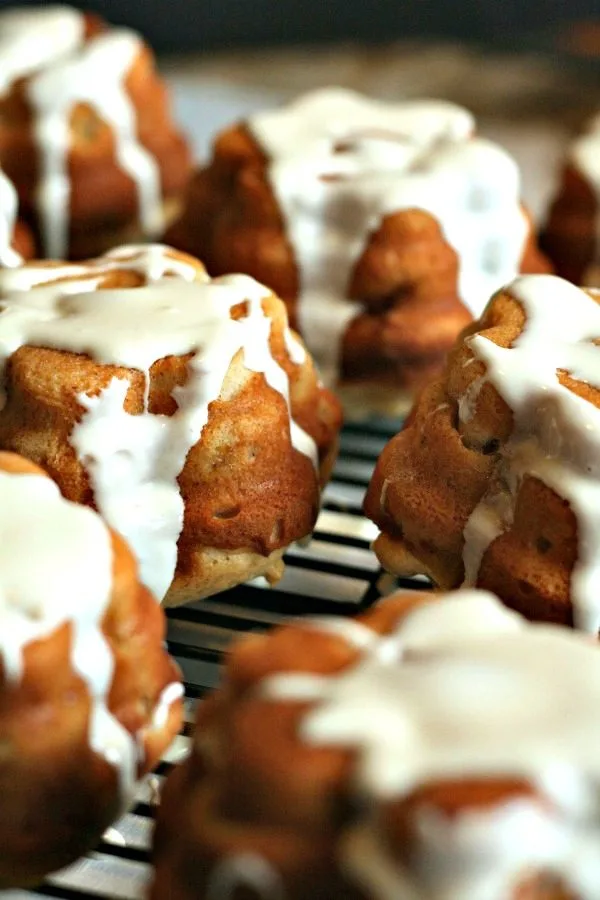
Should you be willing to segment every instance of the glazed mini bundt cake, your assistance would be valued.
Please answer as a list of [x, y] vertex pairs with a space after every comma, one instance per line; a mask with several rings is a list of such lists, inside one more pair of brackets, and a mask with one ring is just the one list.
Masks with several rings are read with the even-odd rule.
[[27, 227], [18, 217], [18, 199], [14, 187], [0, 168], [0, 267], [12, 267], [20, 265], [24, 258], [29, 259], [34, 255], [34, 251], [32, 235]]
[[0, 11], [0, 163], [17, 188], [24, 216], [35, 225], [45, 257], [81, 259], [99, 253], [123, 241], [161, 233], [188, 178], [190, 161], [187, 145], [172, 123], [165, 86], [155, 71], [151, 52], [138, 35], [125, 28], [109, 28], [97, 18], [62, 5]]
[[13, 454], [0, 453], [0, 798], [0, 888], [33, 884], [90, 849], [132, 798], [136, 779], [154, 767], [177, 733], [182, 721], [182, 689], [177, 668], [164, 649], [164, 612], [139, 582], [134, 558], [122, 538], [106, 526], [94, 510], [65, 501], [54, 482], [33, 464]]
[[583, 291], [555, 276], [522, 276], [492, 298], [480, 321], [469, 329], [450, 356], [445, 374], [421, 393], [404, 428], [382, 451], [365, 500], [365, 511], [382, 530], [373, 547], [383, 565], [394, 574], [423, 572], [442, 588], [473, 584], [491, 590], [528, 618], [571, 624], [594, 633], [600, 629], [600, 587], [597, 576], [600, 545], [600, 295]]
[[474, 135], [475, 121], [467, 111], [441, 100], [383, 104], [339, 88], [308, 94], [282, 110], [258, 114], [218, 136], [210, 164], [196, 173], [189, 186], [184, 211], [167, 235], [168, 242], [203, 259], [211, 275], [243, 270], [272, 288], [286, 303], [292, 324], [302, 334], [328, 386], [338, 385], [351, 403], [393, 407], [414, 388], [437, 372], [460, 331], [472, 319], [469, 309], [481, 312], [481, 299], [522, 271], [547, 271], [547, 264], [537, 251], [528, 219], [521, 207], [519, 176], [515, 162], [498, 146]]
[[5, 391], [0, 407], [0, 448], [16, 451], [46, 468], [68, 499], [96, 506], [109, 524], [126, 538], [139, 559], [142, 581], [169, 605], [203, 597], [260, 574], [275, 582], [283, 571], [282, 555], [289, 544], [310, 534], [318, 515], [320, 486], [333, 466], [341, 418], [338, 402], [318, 381], [310, 358], [288, 326], [284, 305], [265, 288], [245, 275], [210, 280], [199, 262], [160, 245], [122, 247], [88, 264], [32, 264], [0, 273], [0, 386]]
[[308, 900], [596, 900], [600, 893], [600, 765], [596, 743], [600, 738], [600, 650], [585, 636], [551, 625], [530, 625], [485, 591], [463, 591], [440, 599], [424, 593], [392, 596], [357, 621], [328, 618], [299, 620], [268, 635], [253, 635], [240, 642], [229, 655], [222, 686], [200, 706], [191, 756], [167, 778], [158, 818], [154, 850], [155, 877], [150, 900]]
[[600, 113], [589, 122], [587, 129], [570, 147], [564, 164], [558, 192], [551, 206], [547, 223], [541, 238], [544, 248], [552, 260], [557, 274], [579, 285], [600, 286]]

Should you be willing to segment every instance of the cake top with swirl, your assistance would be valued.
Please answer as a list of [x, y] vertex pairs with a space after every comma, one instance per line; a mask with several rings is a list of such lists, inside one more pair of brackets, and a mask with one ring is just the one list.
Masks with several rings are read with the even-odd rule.
[[[597, 646], [582, 635], [556, 626], [532, 625], [503, 607], [493, 595], [478, 591], [462, 591], [412, 609], [383, 636], [358, 623], [339, 622], [335, 629], [360, 653], [356, 662], [331, 675], [285, 673], [267, 676], [257, 687], [262, 699], [310, 704], [301, 717], [299, 739], [310, 746], [355, 750], [354, 789], [362, 802], [357, 838], [342, 841], [343, 863], [379, 898], [427, 898], [431, 900], [498, 900], [510, 895], [510, 885], [538, 866], [568, 877], [567, 883], [581, 889], [581, 897], [592, 900], [600, 888], [600, 871], [597, 862], [600, 845], [600, 764], [596, 750], [600, 735], [600, 654]], [[382, 825], [375, 810], [433, 784], [462, 781], [517, 779], [532, 784], [537, 796], [529, 795], [478, 811], [466, 809], [444, 820], [423, 809], [418, 834], [423, 846], [416, 870], [404, 865], [382, 839], [368, 842]], [[319, 620], [308, 620], [298, 627], [320, 630]], [[549, 843], [534, 838], [545, 834]]]
[[529, 228], [520, 204], [520, 177], [514, 160], [497, 145], [476, 135], [472, 114], [453, 104], [433, 99], [390, 104], [371, 100], [347, 90], [332, 88], [312, 92], [281, 109], [252, 115], [246, 126], [267, 157], [269, 178], [283, 214], [287, 234], [295, 254], [300, 284], [298, 311], [301, 332], [311, 338], [310, 344], [327, 382], [335, 381], [341, 336], [358, 309], [349, 294], [353, 269], [385, 216], [416, 208], [430, 213], [440, 225], [444, 237], [457, 253], [459, 266], [458, 295], [473, 312], [479, 313], [492, 292], [517, 274]]
[[[518, 488], [526, 476], [533, 476], [539, 479], [569, 503], [578, 523], [578, 559], [571, 577], [571, 589], [576, 625], [596, 634], [600, 628], [600, 407], [575, 391], [578, 382], [600, 391], [600, 306], [594, 296], [555, 276], [521, 276], [506, 288], [506, 292], [517, 301], [524, 311], [525, 323], [520, 335], [507, 347], [500, 346], [483, 334], [468, 336], [465, 342], [475, 358], [485, 364], [485, 374], [470, 388], [468, 400], [459, 407], [460, 420], [467, 423], [476, 411], [478, 396], [488, 381], [513, 411], [513, 428], [509, 440], [499, 448], [498, 467], [502, 477], [496, 480], [471, 516], [465, 530], [465, 563], [466, 583], [475, 583], [482, 556], [491, 540], [511, 524]], [[571, 384], [565, 383], [564, 372], [572, 378]]]
[[[131, 415], [124, 409], [130, 382], [127, 377], [114, 378], [99, 395], [77, 394], [83, 413], [69, 438], [90, 478], [97, 506], [110, 525], [125, 536], [139, 559], [142, 581], [162, 600], [173, 579], [177, 560], [177, 544], [184, 522], [184, 505], [177, 479], [184, 466], [189, 450], [200, 440], [209, 416], [210, 403], [219, 398], [231, 362], [239, 352], [248, 373], [261, 373], [269, 386], [282, 398], [287, 408], [291, 446], [312, 460], [315, 469], [318, 463], [315, 443], [292, 417], [288, 375], [273, 356], [271, 345], [272, 312], [265, 312], [263, 302], [280, 303], [260, 283], [240, 274], [210, 280], [201, 264], [161, 245], [121, 247], [88, 264], [28, 264], [16, 270], [0, 270], [0, 408], [11, 399], [3, 396], [3, 372], [10, 355], [25, 345], [85, 354], [96, 362], [141, 371], [146, 381], [145, 408], [140, 415]], [[162, 358], [191, 354], [186, 384], [175, 389], [176, 411], [170, 416], [155, 414], [148, 408], [151, 366]], [[288, 330], [282, 303], [283, 337], [291, 363], [300, 364], [305, 353]], [[128, 286], [109, 285], [122, 274]]]
[[438, 100], [416, 100], [393, 104], [371, 99], [343, 88], [326, 88], [304, 95], [282, 109], [256, 113], [249, 120], [251, 131], [267, 151], [271, 161], [296, 159], [306, 161], [306, 165], [321, 166], [320, 175], [351, 175], [356, 176], [407, 169], [414, 160], [440, 142], [462, 142], [472, 137], [475, 130], [475, 118], [466, 110], [449, 102]]

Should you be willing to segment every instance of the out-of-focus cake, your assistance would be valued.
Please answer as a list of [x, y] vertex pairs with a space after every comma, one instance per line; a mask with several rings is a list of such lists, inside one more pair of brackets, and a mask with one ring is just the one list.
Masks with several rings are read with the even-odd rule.
[[565, 900], [595, 900], [600, 894], [600, 649], [586, 637], [555, 626], [529, 625], [486, 592], [463, 592], [435, 599], [424, 593], [393, 596], [360, 620], [308, 619], [240, 642], [229, 655], [221, 688], [201, 703], [191, 756], [170, 775], [165, 786], [155, 834], [153, 900], [276, 900]]
[[16, 186], [23, 214], [36, 228], [44, 257], [84, 259], [131, 239], [160, 234], [176, 210], [176, 204], [190, 172], [190, 155], [185, 141], [172, 122], [166, 88], [155, 70], [151, 51], [139, 36], [129, 29], [108, 27], [98, 18], [66, 6], [49, 4], [45, 6], [9, 9], [0, 12], [0, 164]]
[[167, 241], [202, 258], [212, 275], [241, 270], [269, 285], [286, 303], [291, 321], [304, 338], [328, 386], [339, 386], [350, 407], [382, 408], [391, 411], [406, 402], [406, 395], [437, 373], [461, 329], [482, 309], [483, 299], [519, 272], [547, 271], [547, 264], [538, 251], [528, 218], [521, 206], [519, 173], [515, 162], [502, 148], [476, 135], [474, 118], [466, 110], [441, 100], [384, 104], [338, 88], [308, 94], [281, 110], [259, 113], [218, 136], [210, 163], [196, 173], [189, 185], [183, 216], [168, 231]]
[[600, 113], [589, 122], [585, 132], [572, 143], [567, 152], [556, 197], [551, 206], [548, 218], [541, 240], [559, 275], [578, 285], [600, 286]]

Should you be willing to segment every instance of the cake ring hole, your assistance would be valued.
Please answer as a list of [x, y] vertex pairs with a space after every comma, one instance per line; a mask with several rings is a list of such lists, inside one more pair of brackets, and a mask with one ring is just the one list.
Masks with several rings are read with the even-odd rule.
[[143, 287], [147, 282], [146, 278], [141, 274], [130, 270], [118, 270], [120, 271], [108, 272], [102, 275], [98, 283], [98, 288], [102, 289], [131, 288]]
[[552, 543], [548, 539], [543, 536], [536, 539], [536, 548], [540, 554], [545, 554], [552, 549]]
[[535, 587], [523, 579], [519, 579], [518, 583], [518, 587], [521, 592], [526, 595], [529, 595], [535, 592]]
[[340, 182], [348, 180], [348, 176], [344, 174], [331, 172], [332, 173], [324, 173], [318, 176], [319, 181], [327, 184]]
[[499, 439], [495, 438], [491, 438], [486, 441], [483, 445], [481, 451], [483, 455], [492, 455], [498, 452], [500, 447], [500, 443]]
[[236, 517], [240, 514], [241, 510], [241, 506], [238, 504], [231, 507], [216, 511], [212, 514], [214, 519], [225, 520], [232, 519]]
[[394, 143], [395, 144], [414, 145], [409, 135], [384, 129], [371, 128], [373, 129], [365, 129], [350, 134], [344, 139], [337, 142], [333, 147], [334, 154], [342, 154], [356, 151], [361, 144], [370, 141]]

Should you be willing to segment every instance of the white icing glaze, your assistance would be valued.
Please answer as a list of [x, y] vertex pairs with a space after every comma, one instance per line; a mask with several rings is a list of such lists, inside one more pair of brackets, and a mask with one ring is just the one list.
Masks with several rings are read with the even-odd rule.
[[[596, 751], [600, 733], [600, 654], [596, 645], [580, 634], [553, 626], [529, 625], [485, 592], [457, 592], [412, 611], [390, 633], [365, 644], [358, 662], [331, 676], [285, 673], [267, 677], [260, 685], [261, 697], [314, 703], [301, 719], [300, 739], [314, 746], [356, 749], [355, 789], [363, 803], [357, 830], [344, 845], [343, 860], [348, 870], [380, 900], [506, 900], [514, 883], [536, 866], [559, 872], [582, 900], [595, 900], [600, 892], [600, 760]], [[420, 848], [407, 870], [384, 851], [376, 822], [380, 804], [403, 798], [422, 786], [466, 778], [523, 778], [533, 785], [546, 801], [543, 805], [528, 796], [477, 812], [467, 810], [447, 819], [425, 807], [419, 813]]]
[[147, 235], [158, 234], [163, 224], [159, 169], [156, 161], [138, 140], [135, 109], [125, 89], [125, 80], [141, 47], [140, 39], [132, 32], [120, 29], [96, 37], [85, 44], [71, 57], [45, 69], [32, 77], [28, 85], [28, 95], [35, 112], [35, 132], [41, 159], [41, 176], [38, 188], [38, 204], [46, 255], [52, 258], [64, 258], [68, 249], [69, 209], [71, 188], [68, 167], [68, 155], [71, 141], [70, 130], [70, 117], [75, 105], [83, 103], [89, 104], [113, 131], [117, 161], [124, 172], [134, 181], [138, 193], [140, 225]]
[[[269, 344], [271, 321], [261, 307], [268, 290], [246, 276], [229, 276], [211, 281], [187, 262], [174, 260], [163, 246], [122, 248], [98, 260], [84, 276], [20, 291], [14, 289], [21, 273], [7, 272], [6, 281], [12, 293], [4, 293], [5, 274], [0, 272], [0, 374], [9, 356], [23, 344], [57, 348], [90, 355], [96, 361], [140, 370], [145, 374], [147, 390], [152, 363], [169, 355], [195, 354], [188, 364], [189, 381], [173, 393], [179, 408], [171, 417], [151, 413], [147, 407], [141, 415], [129, 415], [124, 409], [129, 380], [116, 378], [96, 397], [78, 396], [86, 411], [69, 438], [89, 474], [98, 507], [108, 522], [126, 538], [139, 559], [142, 581], [161, 599], [171, 584], [177, 560], [177, 542], [183, 525], [184, 505], [177, 480], [191, 447], [196, 444], [208, 419], [210, 403], [219, 397], [231, 361], [241, 351], [245, 369], [263, 374], [267, 383], [285, 399], [290, 415], [291, 445], [310, 458], [317, 468], [316, 445], [291, 417], [288, 376], [272, 356]], [[106, 272], [121, 268], [139, 271], [149, 283], [140, 288], [93, 290]], [[246, 301], [248, 314], [234, 321], [230, 316], [231, 308]], [[31, 275], [24, 275], [24, 285], [31, 285]], [[48, 271], [39, 266], [40, 279]]]
[[9, 683], [19, 681], [23, 670], [23, 651], [28, 645], [49, 635], [67, 621], [72, 626], [72, 666], [86, 684], [91, 700], [89, 731], [90, 747], [118, 769], [125, 798], [130, 795], [136, 774], [137, 748], [134, 740], [108, 709], [107, 702], [113, 679], [114, 659], [100, 628], [111, 595], [113, 558], [109, 532], [93, 510], [65, 501], [53, 481], [40, 475], [17, 475], [0, 472], [0, 653]]
[[500, 448], [500, 468], [506, 489], [499, 492], [496, 483], [474, 511], [465, 528], [465, 584], [475, 584], [482, 557], [490, 542], [511, 523], [519, 487], [526, 476], [537, 477], [568, 502], [577, 519], [578, 537], [578, 559], [571, 578], [571, 592], [577, 626], [595, 633], [600, 629], [600, 409], [572, 392], [558, 381], [557, 370], [565, 370], [577, 379], [600, 389], [600, 348], [591, 343], [600, 338], [600, 306], [585, 292], [554, 276], [525, 276], [515, 280], [508, 289], [524, 308], [526, 323], [522, 333], [510, 348], [501, 348], [482, 335], [474, 335], [466, 341], [476, 357], [486, 364], [486, 373], [479, 386], [489, 381], [513, 411], [514, 429], [509, 441]]
[[26, 76], [46, 66], [51, 65], [73, 52], [79, 47], [84, 36], [85, 26], [83, 15], [78, 11], [67, 6], [52, 5], [25, 9], [10, 9], [0, 12], [0, 97], [8, 91], [15, 80]]
[[18, 208], [18, 201], [15, 189], [4, 173], [0, 169], [0, 266], [12, 267], [20, 265], [22, 260], [18, 253], [12, 248], [12, 244]]
[[598, 208], [596, 218], [596, 241], [593, 258], [587, 271], [584, 276], [584, 283], [595, 286], [600, 286], [600, 273], [598, 269], [598, 263], [600, 263], [600, 115], [596, 115], [589, 122], [585, 133], [574, 142], [570, 150], [570, 161], [583, 176], [590, 188], [595, 193]]
[[306, 351], [302, 343], [294, 333], [288, 328], [285, 332], [284, 338], [287, 352], [292, 362], [298, 365], [302, 365], [306, 359]]
[[174, 704], [184, 696], [184, 686], [179, 682], [173, 682], [165, 687], [162, 692], [156, 705], [152, 719], [151, 730], [161, 730], [166, 726], [171, 708]]
[[499, 146], [472, 136], [475, 121], [467, 111], [443, 101], [423, 101], [389, 105], [340, 89], [327, 89], [308, 94], [282, 110], [254, 115], [249, 121], [250, 130], [270, 160], [270, 180], [281, 209], [299, 270], [300, 290], [298, 309], [300, 329], [327, 383], [337, 380], [339, 348], [346, 327], [360, 307], [348, 299], [352, 270], [384, 216], [407, 208], [421, 208], [434, 215], [459, 258], [459, 295], [476, 314], [481, 311], [490, 294], [518, 272], [528, 226], [519, 204], [519, 175], [515, 163]]
[[576, 896], [582, 900], [596, 898], [600, 881], [600, 828], [589, 822], [568, 821], [552, 808], [545, 809], [524, 797], [484, 812], [468, 811], [452, 822], [428, 808], [417, 813], [417, 851], [411, 861], [410, 869], [401, 865], [387, 850], [376, 821], [365, 822], [343, 841], [342, 856], [344, 865], [375, 900], [508, 900], [507, 886], [516, 887], [534, 870], [551, 873], [568, 872]]
[[224, 858], [211, 872], [205, 890], [206, 900], [232, 900], [239, 888], [247, 887], [257, 894], [260, 900], [285, 900], [286, 896], [281, 876], [265, 858], [255, 853], [241, 853], [234, 856]]

